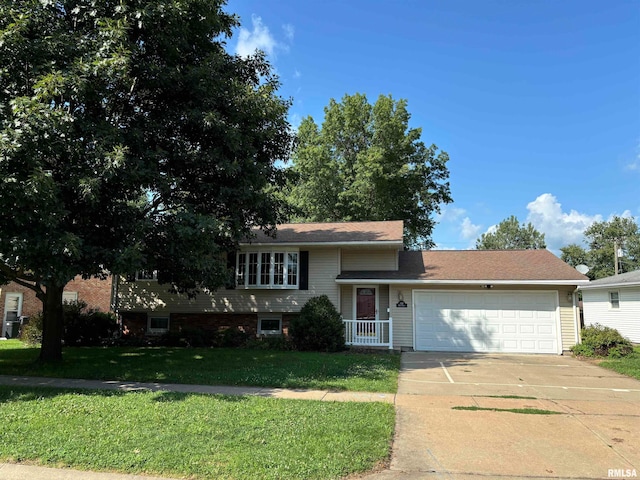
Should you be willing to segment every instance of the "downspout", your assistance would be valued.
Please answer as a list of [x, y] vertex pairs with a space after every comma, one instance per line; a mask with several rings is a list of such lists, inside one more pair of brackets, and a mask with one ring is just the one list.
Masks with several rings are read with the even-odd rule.
[[579, 303], [577, 300], [579, 287], [575, 287], [577, 288], [572, 292], [573, 310], [574, 316], [575, 338], [575, 343], [577, 344], [581, 343], [580, 332], [580, 318]]

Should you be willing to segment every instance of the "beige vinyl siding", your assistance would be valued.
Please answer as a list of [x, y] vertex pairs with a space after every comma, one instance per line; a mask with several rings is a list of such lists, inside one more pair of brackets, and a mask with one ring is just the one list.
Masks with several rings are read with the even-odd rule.
[[562, 344], [562, 350], [567, 351], [574, 345], [576, 344], [576, 320], [575, 316], [577, 312], [574, 308], [572, 301], [569, 301], [568, 296], [573, 290], [567, 289], [558, 291], [559, 304], [561, 328]]
[[167, 292], [168, 285], [159, 285], [154, 281], [140, 281], [132, 282], [120, 281], [118, 297], [120, 310], [137, 311], [153, 311], [159, 313], [217, 313], [298, 312], [310, 297], [326, 294], [334, 304], [338, 306], [338, 285], [334, 282], [338, 273], [338, 248], [309, 249], [309, 290], [279, 289], [249, 289], [239, 288], [232, 290], [221, 289], [211, 294], [201, 293], [191, 300], [184, 295], [175, 295]]
[[388, 320], [390, 315], [389, 310], [389, 285], [383, 284], [378, 286], [379, 290], [379, 320]]
[[353, 315], [353, 289], [352, 285], [341, 285], [341, 308], [340, 313], [344, 319], [352, 319]]
[[[416, 287], [409, 285], [389, 285], [390, 310], [390, 314], [393, 324], [393, 349], [413, 348], [413, 317], [412, 290]], [[407, 307], [397, 307], [398, 300], [398, 291], [402, 292]]]
[[[585, 325], [592, 325], [596, 323], [609, 327], [617, 329], [622, 335], [628, 338], [633, 342], [640, 343], [640, 286], [633, 286], [631, 287], [614, 287], [582, 290], [583, 299], [584, 319]], [[615, 309], [610, 307], [609, 298], [609, 291], [615, 291], [619, 293], [619, 308]]]
[[393, 271], [397, 270], [397, 258], [398, 252], [394, 249], [380, 249], [376, 250], [370, 249], [355, 250], [349, 249], [342, 249], [342, 271]]

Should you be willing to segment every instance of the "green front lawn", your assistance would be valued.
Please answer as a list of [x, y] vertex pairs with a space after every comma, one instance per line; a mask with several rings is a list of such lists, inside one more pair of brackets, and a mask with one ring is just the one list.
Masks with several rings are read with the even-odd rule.
[[0, 386], [0, 397], [2, 424], [0, 431], [0, 462], [33, 462], [47, 466], [68, 466], [79, 469], [187, 477], [197, 479], [223, 478], [230, 479], [284, 478], [317, 479], [337, 478], [371, 469], [388, 459], [394, 424], [394, 406], [382, 403], [353, 403], [282, 400], [257, 397], [234, 397], [162, 392], [148, 393], [131, 393]]
[[626, 357], [618, 359], [610, 359], [608, 358], [599, 363], [600, 366], [613, 370], [617, 372], [640, 380], [640, 346], [636, 346], [633, 353]]
[[292, 352], [242, 349], [203, 348], [133, 347], [76, 347], [63, 349], [64, 363], [57, 365], [39, 365], [34, 363], [40, 349], [30, 348], [16, 340], [0, 341], [0, 374], [108, 380], [220, 385], [234, 385], [291, 388], [322, 389], [396, 393], [400, 356], [386, 353], [377, 354]]

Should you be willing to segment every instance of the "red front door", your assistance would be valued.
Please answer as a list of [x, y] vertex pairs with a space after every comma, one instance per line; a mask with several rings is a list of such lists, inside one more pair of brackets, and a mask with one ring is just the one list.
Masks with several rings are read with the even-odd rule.
[[375, 320], [376, 316], [375, 295], [375, 288], [357, 288], [356, 293], [357, 297], [356, 302], [356, 319]]

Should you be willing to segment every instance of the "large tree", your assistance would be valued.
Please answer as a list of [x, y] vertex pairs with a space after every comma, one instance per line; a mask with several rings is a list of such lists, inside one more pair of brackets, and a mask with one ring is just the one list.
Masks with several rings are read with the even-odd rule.
[[608, 221], [596, 222], [586, 229], [584, 233], [588, 246], [588, 250], [577, 244], [572, 244], [562, 248], [562, 259], [571, 265], [575, 266], [581, 263], [587, 265], [590, 269], [587, 275], [592, 279], [607, 277], [615, 274], [616, 250], [618, 250], [618, 272], [621, 273], [635, 270], [640, 268], [640, 228], [634, 219], [615, 216]]
[[484, 233], [476, 240], [476, 248], [480, 250], [501, 250], [524, 249], [546, 249], [544, 234], [540, 232], [530, 223], [526, 224], [524, 223], [520, 224], [516, 216], [511, 216], [499, 223], [495, 231]]
[[289, 179], [287, 197], [294, 209], [297, 221], [352, 221], [405, 220], [405, 240], [408, 245], [432, 246], [431, 235], [435, 222], [432, 215], [440, 210], [440, 204], [451, 202], [447, 163], [449, 156], [434, 145], [427, 147], [421, 140], [421, 128], [409, 128], [410, 117], [406, 100], [395, 101], [391, 96], [380, 96], [373, 106], [369, 102], [364, 94], [344, 95], [341, 103], [332, 99], [324, 111], [325, 115], [321, 128], [310, 116], [303, 120], [298, 131], [298, 142], [292, 158], [292, 165], [287, 171]]
[[0, 0], [0, 211], [0, 282], [13, 281], [33, 289], [43, 303], [44, 325], [41, 361], [61, 360], [62, 294], [65, 284], [77, 275], [87, 277], [134, 272], [139, 269], [157, 270], [159, 281], [178, 291], [192, 293], [200, 286], [216, 289], [228, 279], [225, 255], [255, 224], [269, 230], [279, 221], [280, 204], [267, 189], [279, 179], [275, 161], [289, 157], [292, 140], [286, 117], [290, 102], [277, 96], [278, 81], [261, 53], [245, 59], [226, 52], [225, 43], [238, 23], [236, 16], [225, 13], [223, 0]]

